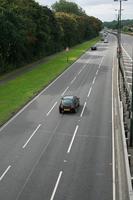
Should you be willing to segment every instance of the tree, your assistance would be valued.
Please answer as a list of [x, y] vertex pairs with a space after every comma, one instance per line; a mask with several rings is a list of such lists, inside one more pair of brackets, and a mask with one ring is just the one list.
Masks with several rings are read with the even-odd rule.
[[39, 59], [40, 57], [48, 55], [60, 50], [63, 47], [60, 41], [61, 37], [60, 25], [58, 24], [53, 12], [49, 8], [41, 6], [33, 0], [19, 0], [0, 0], [0, 71], [6, 71], [9, 67], [13, 66], [14, 67], [23, 65], [25, 63], [31, 62], [32, 60]]
[[[9, 68], [14, 67], [21, 66], [28, 63], [38, 59], [47, 55], [53, 54], [55, 52], [59, 51], [67, 46], [72, 46], [81, 42], [89, 39], [96, 36], [101, 27], [101, 21], [93, 17], [87, 16], [83, 10], [76, 4], [72, 2], [68, 2], [65, 0], [61, 0], [53, 5], [54, 12], [47, 7], [39, 5], [38, 3], [33, 0], [0, 0], [0, 71], [7, 71]], [[60, 10], [62, 12], [56, 12]]]
[[57, 2], [52, 5], [52, 9], [56, 12], [62, 12], [69, 13], [77, 15], [85, 15], [85, 11], [82, 10], [82, 8], [80, 8], [77, 4], [73, 2], [69, 2], [65, 0], [59, 0], [59, 2]]

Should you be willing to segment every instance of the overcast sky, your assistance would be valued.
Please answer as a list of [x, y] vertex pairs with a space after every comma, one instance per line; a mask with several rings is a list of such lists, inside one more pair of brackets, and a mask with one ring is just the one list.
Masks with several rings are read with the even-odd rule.
[[[116, 20], [118, 12], [117, 9], [119, 9], [119, 0], [118, 2], [114, 2], [114, 0], [70, 0], [68, 1], [74, 2], [80, 6], [85, 11], [87, 15], [96, 17], [103, 21], [109, 21]], [[130, 0], [126, 1], [122, 0], [122, 9], [123, 7], [122, 15], [122, 19], [133, 19], [133, 0]], [[58, 0], [35, 0], [40, 3], [39, 4], [43, 5], [47, 5], [50, 8], [51, 5], [57, 1]]]

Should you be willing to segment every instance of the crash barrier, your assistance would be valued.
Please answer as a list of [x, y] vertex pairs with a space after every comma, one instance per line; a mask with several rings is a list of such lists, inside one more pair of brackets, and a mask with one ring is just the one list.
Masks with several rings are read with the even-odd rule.
[[118, 84], [119, 86], [118, 95], [119, 93], [118, 98], [119, 106], [120, 120], [122, 131], [122, 138], [124, 154], [125, 164], [126, 170], [126, 174], [128, 187], [129, 199], [132, 200], [133, 200], [133, 189], [131, 173], [130, 165], [131, 163], [131, 156], [128, 152], [128, 150], [130, 142], [130, 122], [131, 112], [130, 114], [131, 108], [131, 91], [127, 83], [127, 82], [124, 69], [124, 64], [122, 58], [120, 59], [118, 59], [119, 66], [118, 73]]
[[129, 146], [130, 142], [130, 130], [131, 114], [131, 91], [126, 78], [125, 73], [124, 67], [124, 63], [122, 58], [121, 58], [117, 60], [119, 61], [119, 62], [118, 79], [119, 85], [119, 89], [120, 99], [123, 105], [123, 119], [124, 127], [126, 138], [128, 138], [127, 142]]

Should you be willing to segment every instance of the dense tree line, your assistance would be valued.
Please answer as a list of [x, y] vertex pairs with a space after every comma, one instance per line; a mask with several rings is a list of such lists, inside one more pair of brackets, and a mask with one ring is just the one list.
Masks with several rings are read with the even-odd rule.
[[[40, 58], [54, 53], [63, 49], [68, 46], [72, 46], [83, 41], [97, 36], [99, 31], [101, 30], [102, 22], [94, 17], [90, 17], [85, 14], [85, 12], [74, 3], [61, 0], [57, 3], [53, 4], [53, 10], [49, 9], [48, 7], [39, 5], [38, 3], [33, 0], [0, 0], [0, 72], [6, 71], [11, 68], [19, 67], [34, 60], [36, 60]], [[60, 8], [58, 11], [57, 7], [61, 4], [65, 4], [66, 10]]]
[[[106, 26], [108, 28], [113, 29], [117, 29], [118, 27], [118, 21], [114, 20], [110, 22], [104, 22], [104, 26]], [[133, 27], [133, 20], [128, 20], [130, 19], [126, 20], [122, 20], [121, 22], [121, 26], [123, 30], [125, 27], [129, 27], [130, 30], [130, 27]]]

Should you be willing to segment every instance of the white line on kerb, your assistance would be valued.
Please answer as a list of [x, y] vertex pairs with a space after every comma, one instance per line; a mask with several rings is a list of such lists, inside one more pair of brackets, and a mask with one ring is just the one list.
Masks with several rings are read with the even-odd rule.
[[70, 153], [71, 148], [73, 144], [73, 142], [75, 138], [77, 131], [79, 127], [78, 125], [77, 125], [74, 132], [73, 136], [68, 149], [67, 152], [68, 153]]
[[80, 117], [82, 117], [86, 106], [86, 102], [85, 102], [81, 113]]
[[11, 167], [11, 165], [9, 165], [2, 175], [1, 174], [0, 181], [2, 181], [2, 180]]
[[64, 95], [69, 88], [68, 86], [61, 95], [61, 96], [65, 96]]
[[89, 90], [87, 97], [89, 97], [92, 90], [92, 86]]
[[55, 185], [52, 195], [50, 199], [51, 200], [53, 200], [58, 187], [61, 177], [63, 172], [61, 170], [58, 176], [58, 178]]
[[58, 102], [55, 102], [51, 109], [49, 111], [46, 115], [48, 116], [52, 110], [53, 110], [57, 103]]
[[41, 125], [40, 123], [35, 130], [27, 141], [23, 146], [23, 148], [25, 148], [31, 139], [40, 127]]

